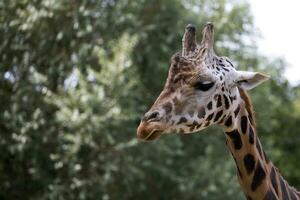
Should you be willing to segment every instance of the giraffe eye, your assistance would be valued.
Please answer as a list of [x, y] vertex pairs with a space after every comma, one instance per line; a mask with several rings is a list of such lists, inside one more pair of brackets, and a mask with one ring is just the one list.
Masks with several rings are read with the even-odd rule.
[[200, 81], [198, 82], [194, 85], [194, 87], [195, 89], [203, 91], [207, 91], [211, 88], [213, 87], [214, 83], [215, 82], [209, 81]]

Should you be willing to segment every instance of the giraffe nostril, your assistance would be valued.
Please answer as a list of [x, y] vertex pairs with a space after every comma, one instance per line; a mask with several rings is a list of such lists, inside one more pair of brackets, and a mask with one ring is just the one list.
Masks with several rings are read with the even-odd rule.
[[159, 112], [153, 112], [151, 113], [146, 113], [142, 120], [143, 121], [149, 121], [147, 122], [159, 120]]

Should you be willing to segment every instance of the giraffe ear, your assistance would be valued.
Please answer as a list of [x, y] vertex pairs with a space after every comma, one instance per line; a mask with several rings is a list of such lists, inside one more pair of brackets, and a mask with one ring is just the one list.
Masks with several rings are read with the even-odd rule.
[[269, 79], [270, 77], [271, 76], [267, 75], [257, 72], [251, 72], [241, 71], [237, 71], [237, 76], [234, 82], [236, 83], [238, 87], [248, 90], [252, 89]]

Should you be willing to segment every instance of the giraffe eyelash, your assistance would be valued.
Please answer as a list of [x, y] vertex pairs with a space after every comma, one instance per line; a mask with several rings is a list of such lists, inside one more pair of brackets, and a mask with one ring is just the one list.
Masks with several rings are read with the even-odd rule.
[[207, 91], [213, 87], [214, 86], [214, 82], [210, 81], [200, 81], [198, 82], [193, 86], [196, 90]]

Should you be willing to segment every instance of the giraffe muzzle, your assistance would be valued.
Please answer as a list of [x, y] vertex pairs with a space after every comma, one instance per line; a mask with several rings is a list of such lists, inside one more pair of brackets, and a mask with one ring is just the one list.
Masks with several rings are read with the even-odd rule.
[[141, 121], [141, 122], [137, 130], [137, 137], [140, 139], [147, 141], [152, 141], [159, 138], [162, 133], [164, 129], [162, 127], [159, 122], [149, 122]]

